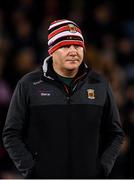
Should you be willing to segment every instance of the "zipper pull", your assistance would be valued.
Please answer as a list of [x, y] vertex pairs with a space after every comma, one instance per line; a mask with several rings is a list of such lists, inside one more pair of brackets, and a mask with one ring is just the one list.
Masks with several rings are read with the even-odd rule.
[[67, 103], [68, 104], [70, 104], [70, 97], [68, 96], [66, 97]]

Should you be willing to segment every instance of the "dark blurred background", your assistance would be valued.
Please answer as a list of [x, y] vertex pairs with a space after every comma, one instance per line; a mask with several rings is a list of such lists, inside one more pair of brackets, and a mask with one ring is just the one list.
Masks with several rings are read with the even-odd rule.
[[74, 20], [81, 27], [86, 43], [86, 61], [91, 64], [96, 71], [103, 74], [109, 81], [112, 87], [119, 110], [121, 119], [126, 136], [122, 145], [120, 154], [110, 175], [109, 178], [134, 178], [134, 62], [134, 19], [133, 6], [131, 1], [124, 1], [120, 0], [112, 1], [100, 1], [94, 0], [92, 1], [86, 0], [11, 0], [1, 0], [0, 3], [0, 178], [7, 179], [21, 178], [9, 157], [3, 146], [1, 134], [6, 117], [7, 112], [11, 97], [17, 82], [23, 75], [40, 66], [44, 58], [48, 56], [47, 39], [47, 32], [49, 24], [51, 21], [64, 18], [65, 19]]

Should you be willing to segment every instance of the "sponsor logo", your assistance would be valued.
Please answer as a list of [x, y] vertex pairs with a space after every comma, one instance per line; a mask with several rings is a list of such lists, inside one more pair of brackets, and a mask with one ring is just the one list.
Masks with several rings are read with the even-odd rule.
[[39, 90], [40, 96], [51, 96], [52, 95], [52, 91], [44, 90]]
[[33, 85], [37, 85], [43, 82], [42, 80], [38, 80], [40, 81], [33, 82]]
[[44, 94], [42, 91], [41, 96], [50, 96], [52, 94], [45, 92]]

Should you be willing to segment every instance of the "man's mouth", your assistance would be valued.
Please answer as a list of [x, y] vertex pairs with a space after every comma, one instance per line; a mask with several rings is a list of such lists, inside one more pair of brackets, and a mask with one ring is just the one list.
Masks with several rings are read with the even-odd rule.
[[66, 61], [75, 62], [79, 62], [79, 60], [77, 59], [70, 59]]

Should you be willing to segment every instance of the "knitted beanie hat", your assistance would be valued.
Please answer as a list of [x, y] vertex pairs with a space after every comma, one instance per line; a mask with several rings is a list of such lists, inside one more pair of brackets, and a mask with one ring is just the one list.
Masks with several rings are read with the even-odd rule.
[[49, 27], [48, 32], [48, 50], [49, 54], [51, 54], [59, 48], [68, 45], [73, 45], [71, 44], [78, 45], [84, 47], [84, 39], [82, 35], [82, 33], [78, 25], [72, 21], [64, 19], [62, 20], [60, 20], [52, 22]]

